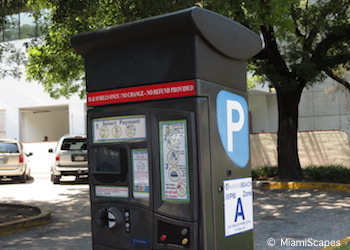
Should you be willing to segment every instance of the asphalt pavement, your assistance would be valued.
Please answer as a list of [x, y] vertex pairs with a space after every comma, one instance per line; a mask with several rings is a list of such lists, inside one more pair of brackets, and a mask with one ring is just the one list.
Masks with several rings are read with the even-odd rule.
[[255, 189], [254, 194], [254, 213], [255, 225], [254, 223], [256, 250], [280, 249], [284, 250], [309, 249], [321, 249], [328, 245], [340, 245], [340, 240], [350, 235], [350, 225], [349, 221], [350, 215], [350, 193], [343, 191], [308, 190], [304, 189], [300, 190], [289, 190], [283, 189], [269, 190]]
[[26, 230], [0, 236], [0, 249], [3, 250], [44, 250], [48, 249], [53, 250], [88, 250], [92, 249], [90, 224], [90, 215], [89, 186], [86, 184], [77, 184], [69, 181], [65, 182], [61, 185], [53, 185], [49, 179], [49, 175], [45, 176], [34, 176], [34, 179], [24, 184], [17, 183], [13, 184], [0, 184], [0, 203], [21, 204], [40, 207], [50, 212], [50, 223], [44, 225], [36, 226]]

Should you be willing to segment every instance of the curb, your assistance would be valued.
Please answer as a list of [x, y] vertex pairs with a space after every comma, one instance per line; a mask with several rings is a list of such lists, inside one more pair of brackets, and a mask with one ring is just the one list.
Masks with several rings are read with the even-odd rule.
[[295, 182], [291, 181], [287, 182], [271, 181], [255, 181], [255, 185], [254, 186], [255, 188], [268, 189], [313, 189], [326, 190], [339, 191], [343, 191], [350, 192], [350, 184], [326, 183], [328, 182]]
[[[327, 183], [325, 182], [296, 182], [292, 181], [286, 182], [273, 181], [269, 181], [263, 180], [265, 181], [254, 181], [253, 188], [268, 189], [313, 189], [324, 190], [339, 191], [343, 191], [350, 192], [350, 184]], [[338, 246], [329, 246], [321, 249], [328, 250], [335, 250], [339, 247], [347, 244], [350, 243], [350, 236], [348, 236], [338, 241], [341, 244]]]
[[[25, 230], [39, 226], [47, 224], [51, 222], [51, 215], [49, 210], [44, 208], [36, 207], [34, 207], [40, 210], [40, 214], [22, 219], [10, 222], [2, 223], [0, 223], [0, 236], [6, 235], [9, 234], [16, 232]], [[21, 205], [16, 204], [15, 206], [31, 207], [35, 206]]]
[[322, 249], [324, 250], [334, 250], [341, 246], [348, 244], [350, 241], [350, 236], [344, 238], [340, 240], [339, 239], [339, 244], [341, 245], [337, 246], [329, 246]]

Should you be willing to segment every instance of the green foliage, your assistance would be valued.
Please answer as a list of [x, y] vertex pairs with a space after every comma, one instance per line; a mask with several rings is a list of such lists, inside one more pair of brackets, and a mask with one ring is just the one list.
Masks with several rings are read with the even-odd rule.
[[[52, 91], [52, 97], [67, 96], [73, 91], [77, 90], [83, 95], [83, 88], [76, 85], [83, 85], [82, 67], [77, 64], [82, 62], [75, 54], [70, 45], [70, 37], [75, 34], [106, 27], [147, 17], [158, 15], [197, 5], [218, 12], [243, 24], [262, 35], [265, 41], [266, 49], [251, 61], [255, 67], [255, 73], [259, 76], [259, 80], [267, 81], [279, 91], [288, 91], [297, 87], [301, 88], [322, 80], [325, 76], [325, 72], [339, 76], [339, 68], [348, 68], [350, 60], [348, 35], [349, 33], [349, 0], [319, 0], [312, 4], [306, 0], [269, 0], [265, 1], [255, 0], [246, 1], [210, 0], [195, 1], [187, 0], [149, 0], [145, 1], [135, 0], [65, 0], [31, 0], [27, 2], [39, 18], [42, 9], [48, 10], [51, 23], [48, 34], [44, 39], [43, 43], [36, 44], [29, 52], [29, 63], [27, 67], [28, 79], [42, 82], [47, 91]], [[54, 62], [57, 56], [70, 57]], [[67, 90], [63, 91], [61, 83]], [[65, 69], [73, 72], [65, 73]], [[68, 63], [66, 68], [62, 63]]]
[[16, 13], [17, 13], [21, 10], [26, 6], [26, 0], [8, 0], [2, 1], [4, 0], [0, 1], [0, 27], [5, 23], [1, 22], [4, 21], [6, 18], [6, 16]]
[[277, 167], [269, 166], [265, 166], [257, 169], [252, 169], [252, 176], [254, 179], [261, 178], [269, 178], [276, 177], [278, 168]]
[[[70, 41], [72, 35], [88, 31], [99, 29], [118, 24], [175, 10], [193, 5], [194, 1], [141, 1], [123, 0], [115, 1], [101, 0], [97, 1], [93, 0], [68, 0], [64, 1], [54, 0], [49, 1], [43, 0], [31, 0], [27, 4], [35, 10], [38, 18], [43, 14], [39, 12], [43, 9], [48, 10], [51, 24], [48, 28], [48, 33], [41, 42], [39, 41], [30, 48], [28, 52], [29, 59], [26, 68], [28, 80], [33, 80], [41, 82], [47, 92], [49, 92], [52, 98], [67, 97], [74, 93], [79, 93], [82, 98], [85, 94], [84, 73], [83, 62], [81, 57], [77, 55], [71, 46]], [[156, 4], [157, 8], [153, 8]]]
[[97, 13], [102, 11], [97, 5], [92, 6], [92, 3], [96, 4], [96, 1], [64, 1], [64, 5], [59, 1], [37, 1], [33, 0], [28, 3], [31, 8], [35, 11], [35, 15], [38, 20], [43, 14], [40, 12], [44, 9], [48, 14], [47, 18], [51, 24], [48, 28], [48, 32], [44, 39], [35, 41], [28, 51], [28, 63], [26, 66], [27, 80], [35, 80], [43, 83], [44, 89], [49, 93], [52, 98], [67, 97], [74, 93], [79, 93], [80, 97], [85, 97], [84, 72], [83, 61], [81, 57], [75, 53], [71, 46], [70, 41], [72, 35], [89, 30], [101, 28], [99, 25], [103, 19], [100, 13], [97, 17]]
[[22, 76], [22, 72], [21, 67], [26, 61], [25, 55], [21, 50], [17, 48], [12, 44], [7, 42], [2, 42], [4, 43], [0, 43], [0, 79], [4, 78], [8, 76], [18, 79]]
[[247, 81], [248, 89], [254, 89], [252, 88], [256, 87], [256, 85], [261, 83], [262, 81], [262, 77], [258, 75], [251, 75], [253, 76], [249, 76], [247, 77]]
[[[4, 43], [0, 43], [0, 79], [1, 79], [7, 76], [11, 76], [15, 78], [19, 78], [22, 73], [19, 67], [25, 63], [25, 58], [23, 53], [17, 48], [12, 44], [2, 42]], [[26, 0], [14, 0], [10, 1], [0, 1], [0, 36], [4, 36], [0, 40], [1, 41], [5, 35], [1, 31], [5, 28], [5, 24], [10, 21], [9, 20], [8, 16], [18, 12], [25, 6]]]
[[282, 1], [278, 0], [270, 0], [266, 1], [254, 0], [247, 1], [243, 0], [232, 1], [222, 0], [213, 0], [209, 1], [203, 1], [203, 7], [210, 9], [223, 15], [231, 18], [243, 24], [254, 31], [260, 33], [260, 26], [269, 26], [278, 27], [278, 31], [277, 33], [282, 39], [285, 34], [290, 32], [292, 28], [293, 21], [290, 17], [290, 7], [299, 3], [299, 0], [286, 0]]
[[[44, 46], [34, 46], [29, 49], [28, 52], [31, 56], [27, 66], [27, 74], [29, 75], [29, 79], [34, 79], [41, 82], [45, 82], [44, 89], [49, 93], [52, 98], [58, 98], [62, 96], [68, 97], [73, 93], [79, 93], [82, 98], [85, 93], [85, 88], [82, 84], [84, 77], [82, 73], [84, 69], [83, 66], [82, 58], [76, 54], [71, 49], [63, 50], [59, 49], [67, 46], [67, 44], [60, 42], [58, 38], [54, 48], [48, 49]], [[30, 77], [30, 75], [35, 75], [35, 77]]]
[[[327, 166], [309, 166], [302, 169], [304, 174], [305, 180], [311, 181], [324, 182], [345, 183], [350, 184], [350, 169], [345, 167], [341, 165], [331, 165]], [[278, 167], [266, 166], [256, 169], [252, 169], [252, 178], [257, 179], [278, 178], [277, 173]]]
[[308, 178], [312, 179], [316, 181], [336, 182], [339, 183], [350, 183], [350, 169], [340, 165], [332, 165], [330, 166], [319, 166], [321, 167], [314, 166], [310, 166], [303, 169], [305, 177]]
[[150, 0], [146, 1], [134, 0], [119, 0], [120, 10], [120, 14], [126, 18], [123, 21], [129, 22], [137, 19], [149, 17], [163, 14], [194, 6], [198, 1], [188, 0]]

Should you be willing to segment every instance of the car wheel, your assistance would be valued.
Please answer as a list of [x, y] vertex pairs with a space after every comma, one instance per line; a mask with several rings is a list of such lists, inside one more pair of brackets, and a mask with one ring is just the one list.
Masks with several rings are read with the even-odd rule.
[[31, 176], [31, 172], [29, 168], [26, 174], [26, 180], [30, 180]]
[[58, 176], [52, 176], [52, 180], [53, 184], [60, 184], [60, 178], [62, 177]]
[[20, 183], [25, 183], [26, 181], [26, 173], [22, 173], [24, 174], [19, 177], [20, 181]]

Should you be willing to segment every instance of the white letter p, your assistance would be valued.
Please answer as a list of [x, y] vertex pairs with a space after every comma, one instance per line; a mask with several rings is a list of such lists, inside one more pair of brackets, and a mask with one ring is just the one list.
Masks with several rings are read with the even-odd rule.
[[[239, 102], [230, 100], [227, 100], [226, 104], [227, 116], [227, 133], [228, 147], [228, 151], [231, 152], [233, 151], [233, 132], [237, 132], [241, 130], [244, 124], [245, 117], [244, 115], [244, 111], [242, 106]], [[233, 122], [233, 117], [232, 112], [235, 109], [238, 113], [238, 117], [239, 117], [237, 122]]]

